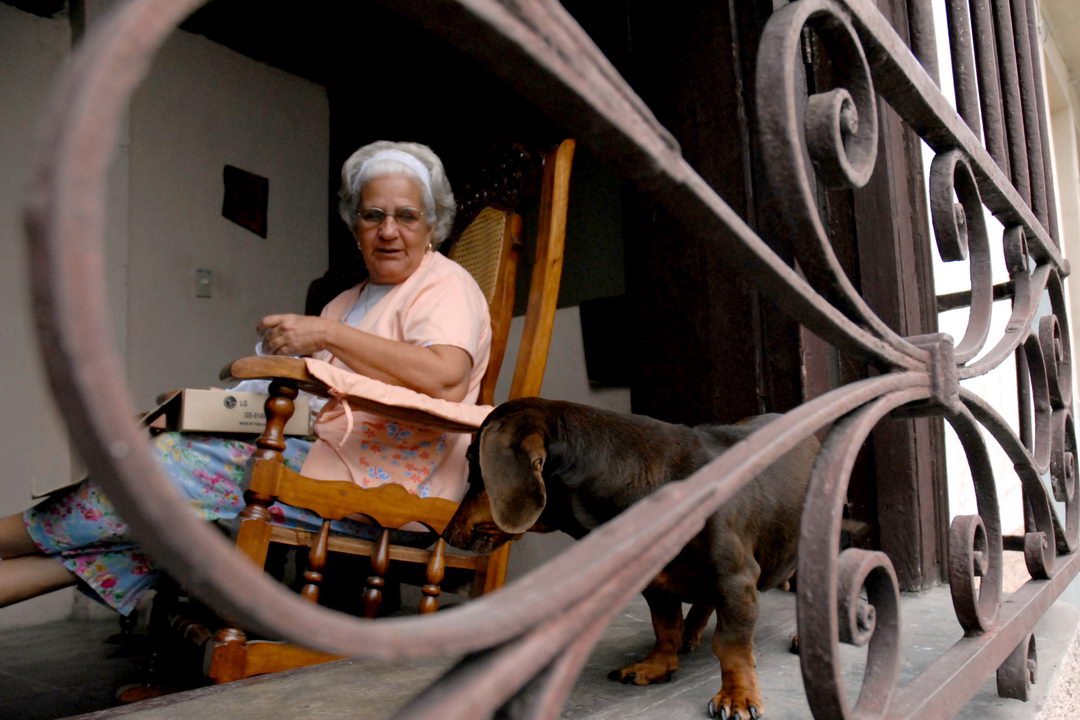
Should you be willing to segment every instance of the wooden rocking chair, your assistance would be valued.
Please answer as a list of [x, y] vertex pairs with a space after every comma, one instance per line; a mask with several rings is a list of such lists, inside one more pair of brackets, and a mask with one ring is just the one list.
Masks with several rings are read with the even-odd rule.
[[[447, 567], [473, 571], [471, 596], [489, 592], [504, 584], [509, 546], [484, 557], [453, 551], [439, 538], [429, 550], [391, 544], [390, 530], [415, 521], [440, 534], [458, 505], [442, 498], [418, 498], [395, 484], [367, 490], [352, 483], [320, 481], [288, 470], [280, 460], [285, 441], [282, 432], [299, 389], [325, 394], [328, 388], [308, 372], [303, 359], [251, 356], [237, 361], [222, 371], [222, 379], [273, 379], [266, 407], [267, 423], [247, 470], [246, 509], [240, 514], [236, 545], [257, 564], [264, 566], [271, 543], [309, 548], [301, 595], [317, 603], [328, 552], [370, 556], [372, 569], [363, 594], [363, 614], [368, 617], [376, 616], [391, 563], [417, 563], [425, 569], [420, 612], [435, 612]], [[543, 156], [538, 235], [522, 338], [516, 361], [509, 398], [537, 395], [541, 389], [560, 284], [569, 181], [575, 142], [567, 139]], [[493, 333], [491, 357], [478, 400], [482, 404], [492, 404], [513, 313], [516, 270], [522, 247], [520, 239], [521, 218], [511, 208], [500, 207], [487, 192], [462, 203], [462, 213], [473, 218], [447, 254], [472, 272], [488, 299]], [[209, 630], [185, 624], [182, 631], [204, 645], [206, 674], [217, 683], [334, 660], [336, 656], [281, 642], [249, 639], [241, 629], [227, 626], [211, 636]], [[464, 422], [412, 407], [391, 407], [367, 396], [348, 396], [349, 406], [410, 422], [417, 422], [458, 432], [474, 431], [483, 417]], [[272, 525], [267, 508], [277, 500], [312, 510], [324, 518], [320, 532], [309, 532]], [[381, 529], [375, 542], [332, 535], [329, 522], [353, 514], [366, 515]]]

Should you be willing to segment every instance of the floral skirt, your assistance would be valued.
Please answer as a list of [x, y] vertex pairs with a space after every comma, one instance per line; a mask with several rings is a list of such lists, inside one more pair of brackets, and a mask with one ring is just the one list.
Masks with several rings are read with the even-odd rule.
[[[23, 517], [28, 533], [43, 553], [53, 556], [80, 580], [80, 588], [125, 615], [133, 610], [140, 596], [153, 585], [156, 577], [155, 566], [127, 535], [127, 526], [98, 486], [90, 479], [72, 488], [55, 493], [25, 512]], [[205, 520], [232, 519], [244, 508], [242, 484], [245, 466], [255, 448], [255, 444], [236, 439], [177, 433], [162, 433], [153, 440], [152, 451], [166, 475], [198, 514]], [[275, 523], [307, 530], [317, 530], [323, 521], [316, 513], [277, 502], [269, 511]], [[298, 471], [311, 447], [311, 441], [289, 438], [283, 455], [286, 467]], [[332, 529], [337, 533], [374, 540], [375, 529], [364, 523], [345, 519], [332, 523]], [[411, 544], [424, 544], [431, 539], [423, 533], [402, 533]]]

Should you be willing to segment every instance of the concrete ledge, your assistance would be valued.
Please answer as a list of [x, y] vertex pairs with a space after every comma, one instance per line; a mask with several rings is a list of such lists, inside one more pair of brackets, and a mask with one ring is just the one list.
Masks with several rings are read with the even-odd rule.
[[[303, 717], [323, 720], [389, 717], [414, 694], [451, 666], [452, 659], [388, 663], [350, 660], [198, 690], [79, 717], [84, 720], [123, 717], [127, 720], [183, 720], [198, 717], [263, 720], [267, 717]], [[587, 663], [562, 715], [575, 720], [668, 720], [705, 717], [705, 703], [720, 688], [719, 668], [707, 644], [682, 659], [682, 666], [671, 683], [646, 687], [626, 686], [607, 680], [607, 671], [640, 658], [652, 647], [651, 622], [644, 602], [639, 596], [615, 619]], [[1080, 687], [1080, 585], [1075, 581], [1035, 628], [1039, 669], [1029, 703], [998, 698], [993, 675], [958, 716], [961, 720], [1062, 720], [1076, 717]], [[797, 657], [787, 651], [789, 639], [795, 628], [795, 595], [773, 591], [764, 595], [756, 641], [759, 674], [769, 719], [811, 718]], [[947, 587], [939, 587], [927, 592], [902, 597], [902, 654], [901, 683], [907, 683], [961, 636]], [[865, 654], [863, 649], [845, 647], [841, 650], [851, 694], [858, 691]]]

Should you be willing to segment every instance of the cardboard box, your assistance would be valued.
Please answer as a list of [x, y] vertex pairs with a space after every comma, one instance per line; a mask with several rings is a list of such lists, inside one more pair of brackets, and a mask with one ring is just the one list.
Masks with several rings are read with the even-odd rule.
[[[187, 432], [260, 434], [265, 426], [264, 406], [268, 395], [264, 393], [240, 392], [216, 389], [184, 389], [173, 394], [147, 416], [148, 420], [159, 415], [164, 415], [166, 429]], [[301, 396], [294, 401], [294, 412], [285, 427], [285, 435], [306, 436], [311, 435], [311, 415], [307, 397]]]

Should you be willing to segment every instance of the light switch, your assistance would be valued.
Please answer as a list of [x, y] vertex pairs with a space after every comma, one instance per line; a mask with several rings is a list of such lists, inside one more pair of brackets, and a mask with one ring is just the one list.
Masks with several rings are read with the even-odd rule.
[[196, 289], [195, 296], [201, 298], [212, 298], [212, 270], [205, 268], [197, 268], [196, 273]]

